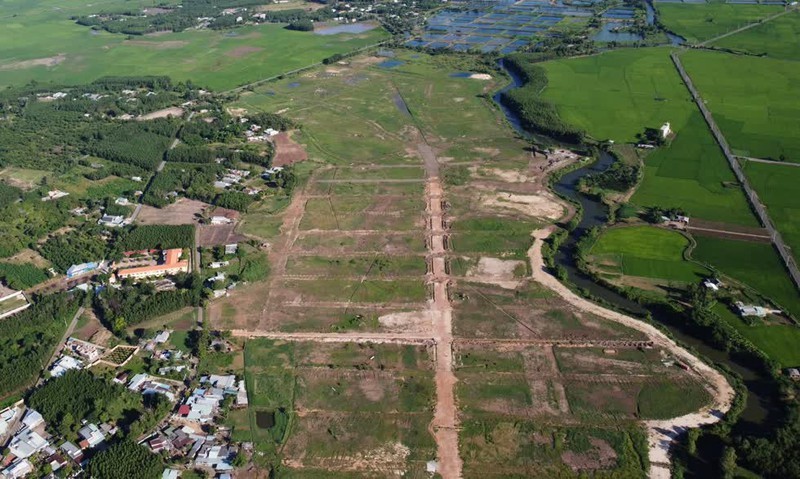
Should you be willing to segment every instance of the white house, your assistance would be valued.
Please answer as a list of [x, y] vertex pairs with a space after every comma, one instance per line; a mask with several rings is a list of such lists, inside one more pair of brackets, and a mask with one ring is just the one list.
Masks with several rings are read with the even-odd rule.
[[660, 128], [660, 132], [663, 139], [665, 139], [671, 134], [672, 134], [671, 126], [669, 122], [665, 122]]

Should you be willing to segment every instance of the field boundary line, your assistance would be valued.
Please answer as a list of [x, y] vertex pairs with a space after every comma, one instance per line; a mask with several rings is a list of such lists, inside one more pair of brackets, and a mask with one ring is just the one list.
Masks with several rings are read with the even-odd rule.
[[771, 220], [764, 205], [760, 201], [756, 192], [749, 183], [737, 159], [733, 154], [723, 134], [715, 122], [711, 113], [706, 106], [681, 62], [677, 53], [672, 52], [670, 56], [684, 83], [690, 92], [694, 101], [700, 110], [714, 137], [726, 158], [737, 179], [742, 186], [751, 205], [761, 222], [768, 231], [774, 245], [782, 259], [794, 283], [796, 288], [800, 289], [800, 272], [795, 261], [777, 229]]
[[789, 13], [798, 10], [794, 7], [788, 7], [783, 11], [763, 18], [746, 25], [730, 31], [697, 44], [697, 47], [705, 47], [709, 44], [730, 36], [732, 36], [742, 32], [766, 23]]

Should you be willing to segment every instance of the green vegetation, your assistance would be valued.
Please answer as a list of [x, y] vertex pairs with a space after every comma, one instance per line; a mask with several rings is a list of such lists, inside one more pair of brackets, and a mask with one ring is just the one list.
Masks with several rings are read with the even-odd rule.
[[[64, 2], [56, 12], [43, 2], [33, 3], [16, 0], [3, 5], [0, 26], [0, 66], [3, 70], [1, 85], [24, 84], [31, 80], [54, 82], [84, 82], [108, 75], [129, 74], [133, 68], [142, 74], [169, 75], [177, 81], [190, 81], [215, 89], [231, 88], [315, 63], [336, 53], [344, 53], [384, 40], [387, 32], [380, 28], [360, 34], [344, 34], [325, 36], [287, 30], [281, 25], [244, 26], [232, 32], [216, 30], [193, 30], [134, 39], [102, 31], [92, 31], [69, 20], [69, 16], [95, 14], [98, 7], [72, 0]], [[129, 9], [129, 2], [120, 2], [116, 4]]]
[[712, 1], [698, 4], [686, 3], [664, 3], [656, 2], [660, 23], [669, 30], [684, 37], [690, 42], [696, 42], [710, 39], [783, 10], [783, 6], [773, 5], [759, 5], [737, 4]]
[[66, 272], [69, 267], [73, 265], [91, 261], [99, 261], [105, 258], [108, 249], [107, 244], [100, 235], [101, 230], [97, 228], [88, 228], [84, 230], [76, 230], [60, 235], [51, 237], [39, 247], [39, 251], [43, 257], [50, 261], [59, 272]]
[[778, 254], [770, 244], [708, 237], [702, 236], [696, 236], [697, 247], [692, 251], [692, 257], [697, 260], [708, 264], [725, 274], [750, 286], [762, 294], [771, 298], [796, 317], [800, 317], [800, 302], [796, 289], [788, 275]]
[[795, 325], [767, 323], [759, 319], [755, 320], [753, 324], [749, 324], [744, 321], [728, 307], [724, 304], [719, 304], [714, 307], [716, 313], [726, 322], [771, 358], [783, 365], [789, 367], [800, 366], [800, 352], [796, 346], [800, 340], [800, 328]]
[[688, 216], [718, 222], [754, 226], [758, 224], [732, 171], [699, 112], [693, 112], [684, 126], [680, 130], [673, 125], [676, 137], [669, 147], [657, 149], [645, 159], [644, 178], [631, 200], [633, 204], [646, 207], [659, 206], [666, 208], [679, 207], [685, 211]]
[[678, 232], [666, 229], [646, 226], [605, 229], [588, 253], [593, 263], [599, 263], [602, 270], [607, 270], [609, 263], [614, 265], [612, 269], [626, 276], [635, 276], [693, 283], [697, 282], [704, 277], [708, 276], [709, 272], [706, 268], [684, 260], [684, 253], [690, 244], [690, 240]]
[[537, 227], [534, 223], [514, 219], [498, 217], [482, 217], [455, 221], [451, 226], [453, 233], [450, 237], [452, 249], [458, 253], [484, 253], [498, 256], [507, 259], [525, 259], [532, 240], [530, 234]]
[[642, 386], [637, 398], [638, 410], [638, 415], [643, 418], [654, 419], [666, 419], [679, 416], [681, 410], [687, 413], [699, 410], [710, 400], [710, 396], [700, 383], [695, 383], [678, 385], [671, 383], [648, 383]]
[[41, 387], [33, 391], [27, 399], [27, 404], [41, 413], [50, 428], [67, 437], [76, 438], [83, 419], [92, 422], [119, 421], [129, 409], [135, 409], [141, 402], [141, 396], [126, 389], [125, 387], [96, 376], [88, 370], [70, 370], [61, 376], [48, 381]]
[[706, 51], [692, 50], [682, 56], [682, 62], [734, 152], [739, 155], [785, 161], [800, 162], [800, 141], [794, 123], [800, 115], [800, 105], [786, 99], [800, 96], [800, 66], [798, 62]]
[[789, 245], [796, 260], [800, 262], [800, 209], [795, 192], [800, 178], [800, 168], [751, 162], [747, 162], [744, 169], [751, 185], [757, 192], [760, 200], [766, 205], [770, 217], [780, 232], [785, 242]]
[[792, 60], [800, 59], [794, 41], [800, 34], [800, 15], [795, 11], [788, 14], [732, 36], [721, 39], [713, 43], [712, 46], [724, 49], [747, 52], [756, 55], [765, 55], [772, 58]]
[[91, 476], [106, 479], [153, 479], [159, 477], [164, 467], [160, 456], [151, 453], [147, 447], [137, 444], [130, 440], [124, 440], [113, 445], [108, 449], [99, 453], [90, 460], [88, 467], [88, 472]]
[[555, 105], [562, 120], [587, 132], [589, 136], [599, 140], [611, 139], [617, 142], [632, 142], [646, 127], [658, 128], [665, 122], [670, 122], [673, 130], [679, 132], [684, 129], [694, 108], [690, 101], [689, 93], [683, 85], [669, 57], [669, 50], [660, 48], [620, 49], [588, 57], [543, 62], [539, 65], [545, 69], [548, 81], [541, 97]]
[[137, 251], [153, 249], [186, 248], [192, 247], [194, 243], [194, 225], [140, 225], [133, 228], [121, 236], [117, 243], [117, 249], [120, 251]]
[[38, 376], [56, 344], [59, 340], [83, 299], [81, 295], [63, 293], [35, 298], [31, 307], [11, 317], [0, 321], [0, 397], [4, 397], [13, 392], [28, 385]]
[[48, 279], [46, 272], [42, 269], [30, 264], [22, 264], [0, 263], [0, 281], [12, 289], [27, 289]]
[[522, 79], [524, 86], [509, 90], [503, 93], [501, 99], [504, 104], [518, 115], [524, 128], [529, 131], [545, 134], [562, 141], [578, 145], [583, 139], [584, 133], [562, 120], [555, 106], [551, 103], [541, 98], [542, 91], [548, 86], [548, 76], [546, 72], [541, 66], [533, 64], [534, 58], [527, 57], [523, 54], [516, 54], [508, 57], [504, 60], [507, 67], [515, 71]]

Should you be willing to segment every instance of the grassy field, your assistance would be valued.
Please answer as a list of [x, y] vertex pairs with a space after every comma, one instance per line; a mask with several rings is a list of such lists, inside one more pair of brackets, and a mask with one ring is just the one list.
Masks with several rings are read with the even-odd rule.
[[750, 183], [756, 190], [761, 201], [767, 206], [769, 215], [781, 233], [784, 240], [792, 250], [796, 260], [800, 261], [800, 204], [797, 200], [796, 191], [797, 186], [800, 181], [800, 168], [778, 165], [774, 165], [752, 162], [748, 162], [744, 169]]
[[750, 286], [763, 295], [771, 298], [796, 317], [800, 318], [800, 300], [796, 289], [784, 268], [779, 256], [770, 244], [758, 243], [700, 236], [696, 236], [697, 246], [692, 253], [693, 258], [709, 264], [723, 273], [732, 277]]
[[720, 1], [712, 1], [707, 3], [697, 4], [673, 3], [662, 3], [656, 2], [660, 22], [669, 30], [684, 37], [690, 42], [696, 42], [710, 39], [767, 16], [782, 11], [783, 7], [775, 5], [742, 5], [725, 3]]
[[676, 136], [669, 147], [656, 150], [645, 159], [644, 178], [631, 200], [634, 205], [643, 206], [682, 207], [689, 216], [713, 221], [751, 226], [759, 226], [750, 209], [743, 192], [736, 182], [732, 171], [699, 112], [693, 112], [684, 127], [676, 130]]
[[[326, 478], [347, 471], [378, 475], [392, 467], [415, 474], [423, 470], [425, 462], [435, 456], [435, 445], [427, 427], [432, 415], [433, 393], [432, 364], [425, 347], [361, 344], [288, 343], [266, 340], [251, 340], [245, 346], [245, 375], [250, 405], [248, 409], [232, 413], [228, 421], [233, 428], [233, 438], [251, 442], [275, 465], [283, 457], [291, 465], [287, 473], [317, 470]], [[380, 456], [381, 460], [365, 461], [353, 469], [355, 457]]]
[[743, 51], [757, 55], [765, 55], [772, 58], [797, 60], [800, 56], [796, 46], [795, 40], [800, 34], [800, 14], [796, 11], [743, 32], [719, 40], [713, 43], [714, 47]]
[[796, 120], [800, 115], [800, 105], [787, 99], [800, 96], [800, 62], [788, 61], [695, 50], [691, 50], [681, 57], [686, 69], [735, 153], [744, 156], [777, 159], [784, 158], [788, 161], [800, 162], [800, 138], [797, 134]]
[[724, 304], [716, 304], [715, 310], [719, 316], [770, 357], [779, 362], [785, 367], [791, 367], [800, 366], [800, 351], [797, 347], [800, 337], [800, 327], [784, 324], [770, 324], [760, 321], [754, 325], [747, 324]]
[[674, 131], [682, 131], [687, 124], [694, 109], [688, 92], [682, 83], [669, 57], [669, 50], [664, 48], [642, 48], [638, 49], [624, 49], [587, 57], [546, 62], [541, 64], [546, 70], [549, 82], [543, 93], [543, 98], [555, 104], [562, 118], [567, 122], [586, 130], [588, 134], [599, 140], [610, 139], [620, 142], [632, 142], [647, 127], [656, 128], [669, 121]]
[[630, 227], [609, 229], [603, 232], [589, 252], [594, 264], [601, 263], [600, 270], [609, 271], [607, 264], [613, 264], [612, 270], [623, 275], [695, 283], [710, 273], [707, 269], [683, 259], [683, 253], [690, 244], [687, 238], [675, 231], [647, 226]]
[[350, 51], [385, 39], [387, 35], [381, 28], [357, 35], [343, 34], [325, 36], [287, 30], [281, 25], [246, 26], [232, 31], [190, 30], [184, 32], [131, 38], [95, 31], [76, 24], [68, 18], [72, 15], [97, 13], [104, 9], [122, 8], [129, 9], [154, 3], [146, 0], [123, 1], [117, 0], [88, 4], [74, 0], [67, 0], [56, 7], [45, 1], [14, 0], [0, 5], [0, 86], [25, 83], [31, 80], [71, 84], [89, 81], [105, 75], [147, 74], [168, 75], [177, 80], [188, 80], [215, 89], [226, 89], [314, 63], [333, 54]]

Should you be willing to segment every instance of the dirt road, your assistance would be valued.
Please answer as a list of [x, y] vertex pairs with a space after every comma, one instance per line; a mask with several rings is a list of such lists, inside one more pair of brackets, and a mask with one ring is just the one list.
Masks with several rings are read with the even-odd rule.
[[528, 254], [532, 269], [532, 278], [553, 291], [570, 304], [586, 312], [597, 315], [644, 333], [653, 341], [654, 345], [667, 351], [701, 377], [712, 395], [712, 404], [694, 413], [672, 419], [656, 421], [644, 421], [648, 429], [649, 457], [651, 465], [649, 475], [650, 479], [666, 479], [670, 477], [670, 463], [669, 450], [674, 438], [687, 429], [717, 422], [730, 407], [735, 394], [733, 389], [723, 375], [678, 345], [658, 329], [644, 322], [614, 311], [607, 309], [578, 296], [561, 283], [546, 270], [541, 253], [542, 242], [553, 232], [553, 227], [535, 230], [532, 235], [535, 239], [533, 246], [529, 249]]

